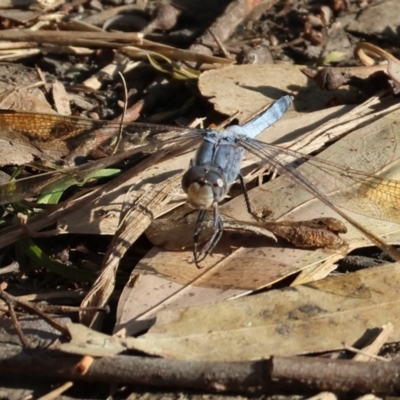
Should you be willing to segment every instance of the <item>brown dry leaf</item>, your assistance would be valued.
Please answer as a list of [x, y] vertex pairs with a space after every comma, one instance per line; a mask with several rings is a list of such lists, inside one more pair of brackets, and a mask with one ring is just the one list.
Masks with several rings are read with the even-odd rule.
[[[157, 187], [146, 183], [139, 192], [134, 193], [132, 198], [125, 205], [126, 210], [122, 212], [120, 224], [106, 253], [101, 270], [102, 272], [82, 302], [82, 307], [101, 307], [105, 306], [115, 287], [115, 277], [118, 266], [121, 259], [130, 247], [151, 223], [158, 211], [169, 199], [171, 195], [170, 186], [176, 178], [172, 178]], [[84, 311], [79, 314], [81, 319], [87, 326], [95, 326], [98, 319], [102, 315], [95, 311]]]
[[289, 290], [283, 289], [231, 301], [221, 302], [204, 306], [163, 311], [158, 314], [156, 325], [135, 343], [135, 348], [154, 354], [165, 357], [190, 360], [227, 361], [240, 361], [264, 358], [273, 355], [293, 355], [342, 349], [343, 342], [353, 343], [362, 337], [366, 331], [390, 322], [394, 325], [394, 332], [389, 341], [396, 341], [400, 339], [400, 329], [398, 287], [400, 283], [400, 264], [395, 264], [325, 279], [313, 285], [298, 286]]
[[235, 300], [200, 306], [161, 311], [157, 316], [157, 322], [148, 333], [138, 338], [128, 338], [108, 337], [102, 334], [96, 334], [86, 328], [69, 325], [72, 341], [61, 346], [62, 350], [75, 353], [96, 356], [115, 354], [129, 348], [172, 359], [213, 361], [243, 361], [266, 358], [272, 355], [288, 356], [343, 349], [343, 343], [355, 343], [361, 339], [368, 340], [366, 332], [389, 323], [393, 324], [394, 328], [389, 340], [393, 342], [400, 340], [400, 305], [398, 293], [400, 282], [400, 263], [395, 263], [334, 277], [327, 278], [314, 284], [304, 285], [288, 289], [275, 290]]
[[366, 42], [362, 42], [357, 45], [355, 49], [355, 53], [365, 65], [372, 65], [374, 62], [371, 57], [386, 60], [387, 64], [387, 72], [391, 79], [395, 81], [399, 86], [400, 82], [400, 60], [393, 56], [393, 55], [377, 46]]
[[335, 97], [341, 98], [344, 103], [356, 103], [356, 91], [352, 89], [340, 89], [330, 92], [322, 91], [314, 84], [310, 84], [309, 79], [299, 71], [303, 66], [287, 64], [267, 65], [235, 65], [205, 72], [199, 77], [199, 88], [202, 94], [214, 104], [216, 110], [224, 114], [232, 115], [241, 110], [241, 115], [237, 117], [241, 123], [267, 104], [271, 103], [283, 95], [288, 93], [294, 95], [294, 111], [289, 111], [283, 118], [289, 118], [297, 112], [311, 112], [323, 109], [330, 100]]
[[119, 300], [117, 312], [117, 321], [113, 333], [119, 336], [124, 337], [144, 331], [154, 324], [155, 316], [158, 311], [167, 307], [178, 307], [182, 305], [191, 306], [199, 304], [204, 304], [213, 303], [233, 297], [244, 293], [244, 290], [234, 289], [231, 290], [223, 288], [214, 287], [194, 286], [186, 283], [197, 278], [194, 272], [194, 266], [188, 264], [187, 272], [181, 279], [186, 281], [185, 285], [165, 277], [142, 273], [132, 276], [129, 282], [124, 288]]
[[[137, 279], [134, 286], [126, 286], [120, 299], [117, 312], [117, 323], [114, 332], [122, 330], [128, 335], [139, 332], [150, 325], [158, 310], [165, 308], [172, 308], [210, 303], [246, 294], [258, 288], [275, 283], [307, 267], [324, 263], [330, 264], [340, 258], [337, 251], [318, 249], [314, 251], [290, 247], [253, 234], [247, 234], [227, 231], [211, 255], [201, 264], [205, 267], [199, 270], [191, 261], [193, 256], [191, 250], [175, 252], [162, 251], [155, 247], [139, 263], [133, 272]], [[189, 230], [181, 228], [181, 236], [193, 239], [193, 229]], [[340, 255], [344, 256], [347, 252], [342, 248]]]
[[40, 87], [44, 84], [35, 69], [25, 67], [18, 64], [6, 63], [2, 63], [0, 67], [0, 108], [4, 109], [23, 110], [29, 112], [54, 113], [54, 111], [46, 99]]
[[41, 153], [40, 150], [36, 149], [33, 146], [30, 151], [26, 150], [30, 148], [28, 142], [22, 146], [15, 145], [11, 143], [9, 139], [0, 138], [0, 166], [11, 165], [22, 165], [33, 161], [36, 157], [40, 158]]
[[[67, 326], [71, 336], [71, 341], [61, 344], [60, 350], [70, 353], [88, 355], [95, 357], [110, 356], [121, 352], [127, 350], [127, 347], [123, 340], [107, 335], [91, 329], [81, 324], [69, 323]], [[85, 347], [87, 347], [88, 343], [91, 343], [90, 350], [86, 354]]]

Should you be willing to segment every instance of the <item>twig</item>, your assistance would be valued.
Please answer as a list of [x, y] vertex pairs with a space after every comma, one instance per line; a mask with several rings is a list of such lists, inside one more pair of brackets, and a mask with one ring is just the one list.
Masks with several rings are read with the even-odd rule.
[[0, 291], [0, 298], [4, 300], [8, 304], [16, 304], [22, 308], [30, 313], [34, 314], [38, 316], [47, 322], [52, 327], [68, 337], [69, 337], [69, 332], [65, 325], [58, 322], [58, 321], [54, 320], [46, 315], [42, 311], [32, 304], [22, 301], [7, 293], [3, 291]]
[[216, 43], [218, 47], [222, 53], [227, 59], [231, 59], [230, 55], [226, 48], [225, 48], [223, 44], [216, 34], [211, 30], [213, 29], [208, 29], [209, 34], [212, 36]]
[[356, 355], [360, 355], [368, 357], [372, 359], [378, 360], [384, 362], [388, 362], [391, 361], [383, 357], [379, 356], [376, 355], [360, 349], [355, 348], [355, 347], [344, 344], [344, 349], [355, 353]]
[[[3, 298], [3, 299], [6, 303], [8, 307], [8, 311], [14, 326], [20, 339], [23, 346], [27, 347], [31, 347], [28, 340], [23, 332], [23, 331], [16, 316], [12, 301], [6, 297], [7, 298]], [[0, 292], [0, 297], [1, 295], [4, 292]]]
[[73, 386], [73, 382], [70, 381], [65, 383], [56, 389], [37, 399], [40, 400], [51, 400], [55, 399], [71, 387]]
[[121, 118], [121, 122], [118, 133], [117, 139], [113, 150], [111, 154], [115, 154], [118, 149], [119, 146], [122, 139], [123, 125], [123, 123], [127, 110], [128, 94], [127, 87], [125, 79], [123, 75], [119, 70], [118, 73], [122, 81], [124, 90], [124, 105], [122, 114]]
[[[393, 325], [390, 323], [383, 325], [382, 329], [372, 341], [369, 345], [365, 346], [362, 350], [357, 349], [353, 347], [344, 345], [346, 349], [350, 349], [356, 352], [356, 355], [353, 357], [353, 361], [364, 362], [368, 362], [373, 359], [377, 359], [386, 362], [390, 361], [384, 358], [376, 356], [382, 347], [388, 340], [389, 337], [393, 331]], [[333, 393], [324, 391], [319, 394], [308, 399], [309, 400], [337, 400], [338, 396]]]
[[200, 63], [215, 63], [230, 64], [232, 61], [223, 58], [198, 54], [192, 51], [184, 50], [156, 43], [149, 40], [143, 40], [143, 33], [95, 32], [86, 32], [82, 31], [77, 34], [72, 34], [68, 31], [35, 31], [19, 29], [2, 30], [1, 39], [16, 42], [26, 41], [27, 42], [34, 42], [42, 44], [50, 44], [62, 46], [67, 46], [95, 48], [107, 48], [118, 49], [126, 53], [143, 54], [143, 50], [148, 51], [155, 51], [164, 55], [171, 59]]
[[0, 268], [0, 275], [4, 275], [9, 273], [16, 272], [19, 270], [19, 263], [15, 261], [12, 262], [12, 263], [7, 266]]
[[190, 47], [190, 50], [204, 54], [209, 54], [212, 52], [202, 43], [212, 42], [213, 38], [210, 33], [210, 30], [222, 42], [226, 41], [231, 35], [239, 24], [259, 7], [265, 12], [272, 7], [279, 1], [275, 0], [268, 0], [264, 1], [256, 0], [248, 1], [250, 0], [235, 0], [228, 5], [222, 15], [214, 21], [209, 30], [202, 37], [198, 38], [197, 42]]
[[26, 376], [56, 380], [81, 380], [108, 383], [137, 384], [164, 387], [192, 388], [210, 392], [252, 392], [256, 389], [265, 392], [283, 388], [297, 393], [299, 389], [326, 390], [339, 393], [348, 392], [391, 394], [400, 393], [400, 363], [395, 361], [366, 363], [343, 360], [335, 360], [320, 358], [292, 357], [273, 357], [267, 360], [248, 362], [219, 362], [185, 361], [121, 355], [94, 360], [84, 375], [78, 367], [83, 357], [46, 349], [24, 349], [19, 346], [5, 344], [0, 353], [0, 372], [2, 376], [9, 375]]
[[47, 313], [56, 314], [61, 314], [72, 313], [83, 312], [87, 311], [88, 312], [90, 311], [95, 312], [93, 311], [100, 312], [106, 314], [110, 313], [110, 307], [107, 305], [103, 307], [76, 307], [72, 306], [52, 305], [43, 305], [41, 304], [37, 307], [42, 311]]

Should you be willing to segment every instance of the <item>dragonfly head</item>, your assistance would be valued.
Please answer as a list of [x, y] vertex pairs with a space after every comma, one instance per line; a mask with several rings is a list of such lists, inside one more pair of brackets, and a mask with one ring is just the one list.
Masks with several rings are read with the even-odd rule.
[[228, 189], [227, 183], [220, 172], [203, 166], [195, 166], [186, 171], [182, 178], [182, 188], [188, 196], [188, 201], [195, 209], [211, 209], [214, 203], [222, 201], [226, 196]]

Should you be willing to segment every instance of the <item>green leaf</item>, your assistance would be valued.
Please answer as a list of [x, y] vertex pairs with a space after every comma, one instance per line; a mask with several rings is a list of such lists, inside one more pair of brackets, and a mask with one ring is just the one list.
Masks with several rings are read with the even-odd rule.
[[346, 57], [346, 53], [337, 51], [332, 51], [322, 59], [322, 65], [328, 65], [333, 63], [337, 63], [341, 61]]
[[81, 186], [91, 179], [95, 179], [108, 178], [113, 177], [120, 174], [121, 170], [119, 169], [108, 168], [95, 171], [89, 174], [80, 182], [78, 182], [74, 179], [64, 180], [57, 182], [57, 181], [44, 188], [41, 195], [39, 197], [37, 203], [42, 204], [57, 204], [65, 191], [70, 187], [76, 185]]
[[16, 243], [18, 254], [27, 256], [32, 261], [39, 266], [73, 281], [88, 282], [93, 282], [97, 279], [97, 274], [74, 266], [67, 266], [51, 258], [40, 249], [33, 241], [31, 237], [24, 237]]

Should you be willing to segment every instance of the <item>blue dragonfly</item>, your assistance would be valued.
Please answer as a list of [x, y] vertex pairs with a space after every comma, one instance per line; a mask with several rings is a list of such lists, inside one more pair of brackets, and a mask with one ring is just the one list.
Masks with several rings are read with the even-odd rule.
[[[247, 209], [254, 218], [259, 219], [251, 207], [243, 177], [240, 172], [241, 165], [245, 149], [240, 144], [254, 138], [280, 119], [290, 108], [293, 98], [289, 96], [283, 96], [267, 110], [251, 120], [243, 126], [235, 125], [230, 126], [221, 132], [210, 130], [204, 133], [202, 142], [197, 151], [195, 158], [191, 160], [189, 168], [183, 176], [182, 181], [182, 187], [186, 194], [190, 205], [195, 209], [200, 210], [197, 221], [194, 236], [194, 261], [198, 267], [200, 262], [211, 252], [222, 236], [223, 230], [223, 223], [218, 210], [218, 204], [225, 199], [233, 183], [239, 178], [242, 187]], [[198, 249], [198, 243], [205, 214], [209, 210], [213, 210], [213, 234], [200, 251]]]

